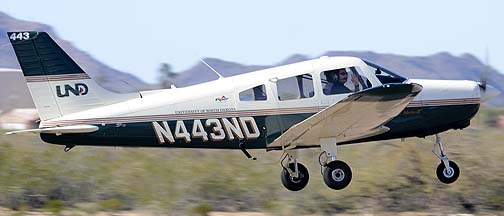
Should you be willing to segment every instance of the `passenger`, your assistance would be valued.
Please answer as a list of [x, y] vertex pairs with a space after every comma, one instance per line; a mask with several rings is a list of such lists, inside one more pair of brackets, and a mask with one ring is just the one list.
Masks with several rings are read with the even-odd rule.
[[365, 76], [361, 76], [354, 67], [352, 67], [350, 68], [352, 72], [351, 83], [353, 84], [353, 88], [355, 92], [356, 92], [369, 88], [371, 85], [369, 81]]
[[326, 84], [323, 89], [323, 93], [326, 95], [330, 95], [332, 87], [336, 81], [335, 80], [334, 71], [325, 71], [324, 74], [326, 78], [327, 83]]
[[329, 95], [341, 93], [348, 93], [352, 91], [344, 85], [347, 81], [348, 77], [347, 71], [343, 68], [339, 69], [330, 71], [325, 71], [324, 74], [326, 77], [327, 83], [324, 88], [323, 91], [325, 95]]

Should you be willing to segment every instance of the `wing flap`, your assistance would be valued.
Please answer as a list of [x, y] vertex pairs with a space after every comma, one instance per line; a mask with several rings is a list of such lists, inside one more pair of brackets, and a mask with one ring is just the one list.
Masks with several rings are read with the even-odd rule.
[[267, 147], [279, 147], [291, 145], [302, 146], [308, 146], [319, 145], [320, 138], [326, 138], [335, 137], [340, 142], [349, 141], [372, 136], [387, 132], [389, 128], [382, 126], [386, 123], [399, 114], [414, 98], [423, 88], [417, 84], [389, 84], [369, 89], [350, 95], [346, 98], [330, 106], [316, 114], [293, 126]]

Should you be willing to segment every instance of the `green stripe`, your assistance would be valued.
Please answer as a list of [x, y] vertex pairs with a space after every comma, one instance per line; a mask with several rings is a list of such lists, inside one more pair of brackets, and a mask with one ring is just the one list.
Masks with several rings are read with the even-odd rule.
[[[86, 134], [68, 134], [59, 136], [47, 134], [40, 135], [44, 141], [55, 144], [80, 145], [115, 146], [138, 147], [167, 147], [202, 148], [238, 149], [239, 140], [229, 141], [227, 140], [219, 142], [209, 141], [204, 143], [198, 140], [194, 140], [190, 143], [186, 143], [181, 140], [177, 140], [174, 144], [159, 144], [156, 138], [150, 122], [145, 122], [141, 123], [131, 123], [123, 125], [108, 124], [104, 126], [100, 125], [95, 125], [101, 128], [96, 133]], [[368, 141], [373, 141], [405, 137], [420, 136], [420, 137], [442, 132], [451, 129], [463, 128], [468, 124], [470, 119], [475, 115], [479, 108], [478, 104], [464, 105], [429, 107], [407, 108], [398, 116], [385, 125], [392, 129], [384, 134], [361, 140], [343, 143], [340, 144], [347, 144]], [[244, 140], [245, 147], [250, 149], [265, 148], [267, 144], [272, 142], [290, 127], [312, 115], [313, 114], [295, 114], [281, 115], [259, 116], [254, 117], [261, 133], [260, 138], [253, 140]], [[189, 132], [192, 128], [192, 120], [186, 120], [184, 122]], [[175, 121], [170, 121], [169, 125], [172, 130], [175, 128]], [[211, 133], [211, 128], [205, 128], [207, 133]]]

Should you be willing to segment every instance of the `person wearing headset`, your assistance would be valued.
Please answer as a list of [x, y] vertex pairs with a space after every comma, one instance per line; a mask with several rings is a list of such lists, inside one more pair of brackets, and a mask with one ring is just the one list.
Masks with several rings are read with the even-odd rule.
[[348, 78], [348, 74], [345, 69], [346, 68], [340, 68], [342, 69], [338, 69], [324, 72], [325, 76], [326, 76], [327, 84], [324, 88], [323, 91], [325, 95], [339, 94], [342, 93], [348, 93], [352, 92], [351, 90], [347, 88], [344, 84], [347, 82]]

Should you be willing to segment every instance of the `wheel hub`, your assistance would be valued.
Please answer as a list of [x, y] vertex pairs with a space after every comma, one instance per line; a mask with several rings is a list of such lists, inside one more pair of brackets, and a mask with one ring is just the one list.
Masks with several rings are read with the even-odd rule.
[[453, 168], [451, 167], [447, 169], [446, 167], [443, 171], [443, 175], [447, 178], [449, 178], [453, 177], [454, 173], [455, 173]]
[[291, 180], [293, 183], [297, 183], [301, 182], [301, 176], [297, 178], [293, 177], [291, 177]]
[[337, 182], [338, 182], [342, 181], [345, 177], [345, 174], [343, 170], [339, 169], [336, 169], [332, 171], [331, 175], [333, 180]]

